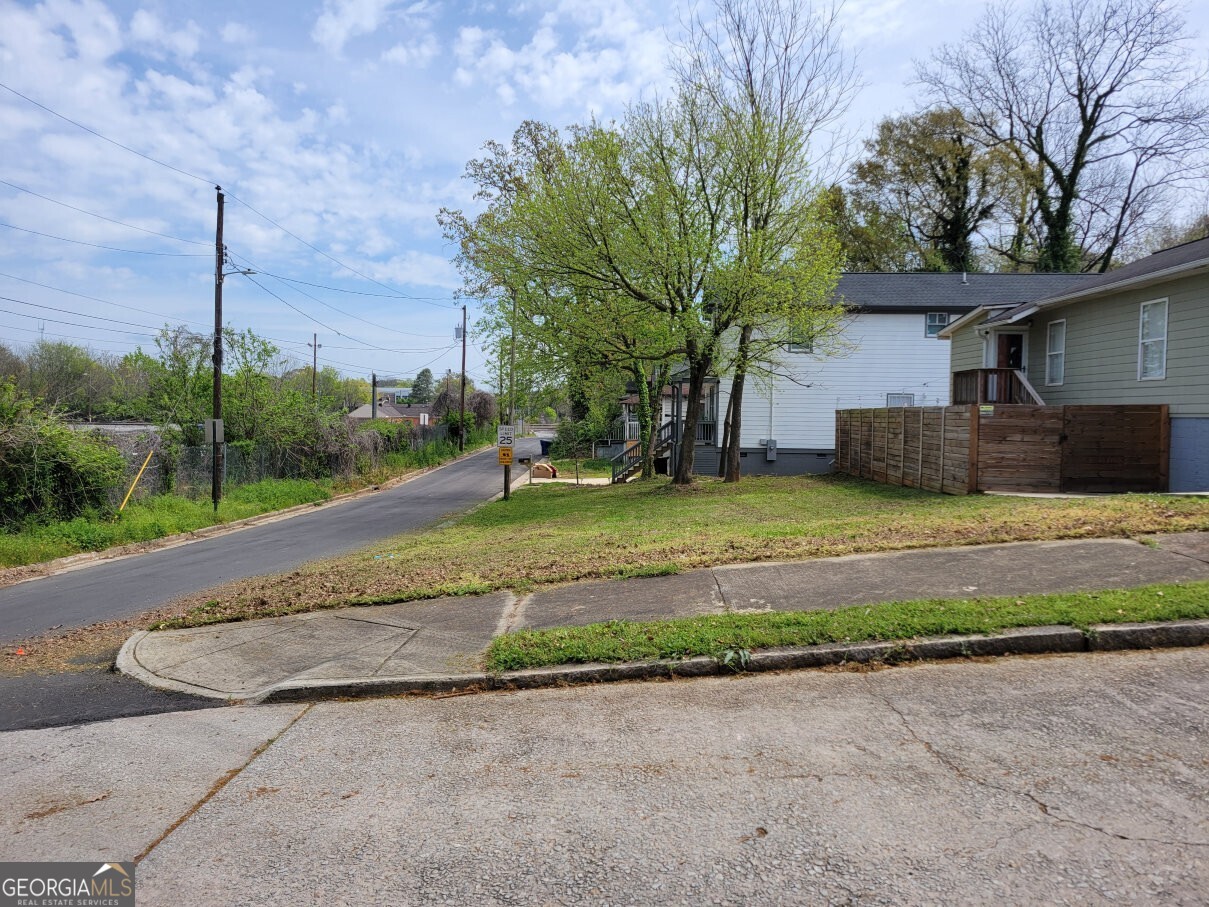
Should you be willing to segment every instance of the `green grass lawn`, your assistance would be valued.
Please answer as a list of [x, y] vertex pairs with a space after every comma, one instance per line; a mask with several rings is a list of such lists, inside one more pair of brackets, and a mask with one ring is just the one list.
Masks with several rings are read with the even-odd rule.
[[959, 600], [929, 600], [849, 607], [835, 610], [713, 615], [652, 622], [609, 622], [580, 627], [515, 632], [495, 638], [486, 654], [487, 669], [495, 672], [553, 665], [602, 662], [611, 663], [710, 656], [723, 659], [727, 654], [779, 647], [876, 641], [899, 641], [931, 636], [987, 634], [1014, 628], [1063, 625], [1085, 630], [1095, 624], [1209, 618], [1209, 582], [1155, 585], [1131, 590]]
[[[578, 461], [578, 475], [582, 478], [612, 478], [612, 464], [609, 459], [601, 458], [585, 459]], [[556, 459], [551, 461], [557, 470], [560, 478], [571, 479], [576, 477], [576, 461], [572, 459]]]
[[68, 521], [29, 527], [17, 533], [0, 533], [0, 568], [36, 563], [87, 551], [96, 551], [115, 546], [148, 541], [221, 523], [229, 522], [301, 504], [327, 500], [333, 493], [331, 480], [267, 480], [230, 489], [223, 498], [216, 514], [210, 500], [195, 500], [175, 495], [161, 495], [133, 502], [121, 514], [81, 517]]
[[521, 487], [508, 502], [496, 501], [443, 528], [401, 536], [351, 555], [312, 564], [291, 574], [243, 581], [184, 603], [176, 627], [361, 604], [383, 603], [510, 589], [520, 591], [583, 579], [662, 574], [693, 568], [750, 561], [795, 560], [862, 552], [1013, 541], [1130, 536], [1139, 534], [1209, 529], [1209, 499], [1132, 495], [1071, 499], [1014, 498], [990, 496], [955, 497], [876, 484], [841, 476], [746, 478], [736, 485], [705, 478], [688, 488], [673, 487], [664, 479], [609, 486], [546, 485]]
[[[12, 533], [0, 532], [0, 568], [35, 564], [70, 555], [158, 539], [215, 525], [252, 517], [306, 503], [318, 503], [329, 499], [336, 493], [351, 491], [446, 462], [460, 455], [455, 441], [430, 442], [418, 450], [387, 454], [377, 471], [349, 479], [272, 479], [227, 488], [216, 514], [209, 499], [194, 499], [176, 495], [158, 495], [132, 502], [121, 514], [92, 514], [57, 523], [29, 526]], [[488, 445], [495, 437], [480, 433], [468, 439], [467, 453]]]

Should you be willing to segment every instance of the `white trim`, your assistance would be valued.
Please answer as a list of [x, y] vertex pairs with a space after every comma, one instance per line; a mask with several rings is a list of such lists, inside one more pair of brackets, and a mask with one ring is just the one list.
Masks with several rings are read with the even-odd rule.
[[[929, 311], [925, 313], [925, 336], [931, 338], [939, 338], [941, 333], [949, 324], [952, 320], [951, 313], [944, 311]], [[944, 316], [946, 320], [943, 324], [938, 325], [938, 329], [935, 333], [928, 330], [931, 325], [931, 319], [933, 315]]]
[[[1166, 373], [1168, 326], [1170, 310], [1168, 297], [1164, 297], [1139, 303], [1139, 323], [1137, 381], [1159, 381], [1165, 379]], [[1144, 358], [1143, 343], [1154, 343], [1159, 342], [1159, 338], [1151, 338], [1145, 341], [1142, 336], [1142, 328], [1145, 309], [1149, 306], [1161, 304], [1164, 306], [1163, 335], [1161, 339], [1163, 352], [1161, 373], [1157, 375], [1143, 376], [1143, 370]]]
[[1022, 336], [1021, 364], [1019, 371], [1027, 375], [1029, 358], [1029, 330], [1010, 324], [992, 327], [984, 337], [984, 343], [983, 368], [998, 368], [998, 337], [1003, 334], [1013, 334]]
[[[1064, 385], [1065, 363], [1065, 351], [1067, 328], [1067, 320], [1063, 318], [1052, 321], [1047, 324], [1046, 337], [1045, 376], [1045, 387]], [[1062, 324], [1062, 341], [1060, 350], [1051, 350], [1051, 344], [1052, 332], [1055, 326]], [[1061, 356], [1062, 367], [1058, 380], [1054, 380], [1051, 371], [1051, 356]]]

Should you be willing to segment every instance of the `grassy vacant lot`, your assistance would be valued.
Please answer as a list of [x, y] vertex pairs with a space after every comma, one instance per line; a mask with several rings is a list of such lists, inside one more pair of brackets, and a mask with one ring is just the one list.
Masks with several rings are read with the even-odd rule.
[[907, 640], [930, 636], [987, 634], [1013, 628], [1062, 625], [1085, 629], [1093, 625], [1139, 621], [1163, 621], [1209, 617], [1209, 582], [1173, 585], [1155, 585], [1132, 590], [965, 600], [930, 600], [850, 607], [836, 610], [714, 615], [654, 622], [610, 622], [581, 627], [511, 633], [494, 639], [486, 654], [487, 670], [500, 671], [571, 663], [622, 662], [712, 656], [720, 659], [757, 649], [848, 642]]
[[158, 626], [189, 626], [358, 604], [374, 604], [507, 589], [519, 590], [589, 578], [663, 574], [703, 566], [761, 560], [788, 560], [885, 550], [1014, 541], [1127, 536], [1135, 534], [1209, 529], [1209, 499], [1134, 495], [1063, 500], [982, 496], [954, 497], [880, 485], [838, 476], [783, 478], [749, 478], [732, 486], [707, 478], [684, 490], [661, 480], [616, 486], [549, 485], [521, 488], [509, 502], [497, 501], [442, 529], [399, 537], [356, 554], [321, 562], [287, 575], [243, 581], [183, 603], [179, 616]]
[[[377, 484], [449, 461], [460, 455], [455, 441], [431, 441], [418, 450], [387, 454], [378, 470], [349, 479], [271, 479], [226, 489], [216, 514], [209, 499], [192, 499], [177, 495], [157, 495], [133, 502], [120, 514], [94, 514], [63, 522], [29, 526], [12, 533], [0, 532], [0, 568], [31, 565], [78, 553], [140, 543], [305, 504], [322, 502], [337, 494]], [[495, 439], [480, 431], [468, 439], [467, 453], [481, 448]]]
[[0, 567], [10, 567], [37, 563], [86, 551], [96, 551], [120, 545], [144, 542], [217, 524], [234, 521], [301, 504], [328, 500], [334, 492], [331, 480], [267, 480], [228, 490], [216, 514], [209, 499], [195, 500], [176, 495], [160, 495], [131, 503], [120, 515], [84, 516], [68, 521], [29, 527], [15, 533], [0, 533]]

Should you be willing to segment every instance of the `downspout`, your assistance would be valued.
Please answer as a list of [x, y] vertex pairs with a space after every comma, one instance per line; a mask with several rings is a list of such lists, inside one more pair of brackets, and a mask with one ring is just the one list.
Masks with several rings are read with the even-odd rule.
[[770, 440], [775, 438], [773, 433], [774, 429], [774, 410], [775, 382], [770, 380], [769, 387], [769, 404], [768, 427], [768, 433], [765, 439]]

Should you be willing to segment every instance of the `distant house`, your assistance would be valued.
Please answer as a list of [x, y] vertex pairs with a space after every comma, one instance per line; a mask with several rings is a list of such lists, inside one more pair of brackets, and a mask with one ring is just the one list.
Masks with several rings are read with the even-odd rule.
[[1209, 241], [1208, 237], [1158, 252], [1121, 268], [1048, 293], [1030, 301], [1008, 296], [988, 300], [944, 328], [939, 335], [951, 339], [951, 366], [954, 403], [1007, 404], [1041, 402], [1047, 405], [1117, 404], [1168, 404], [1170, 417], [1169, 489], [1173, 491], [1209, 491]]
[[[388, 402], [382, 399], [377, 406], [377, 419], [392, 423], [407, 423], [419, 426], [427, 426], [431, 424], [431, 405], [406, 405]], [[372, 404], [364, 404], [351, 412], [347, 418], [354, 423], [364, 422], [374, 418]]]

